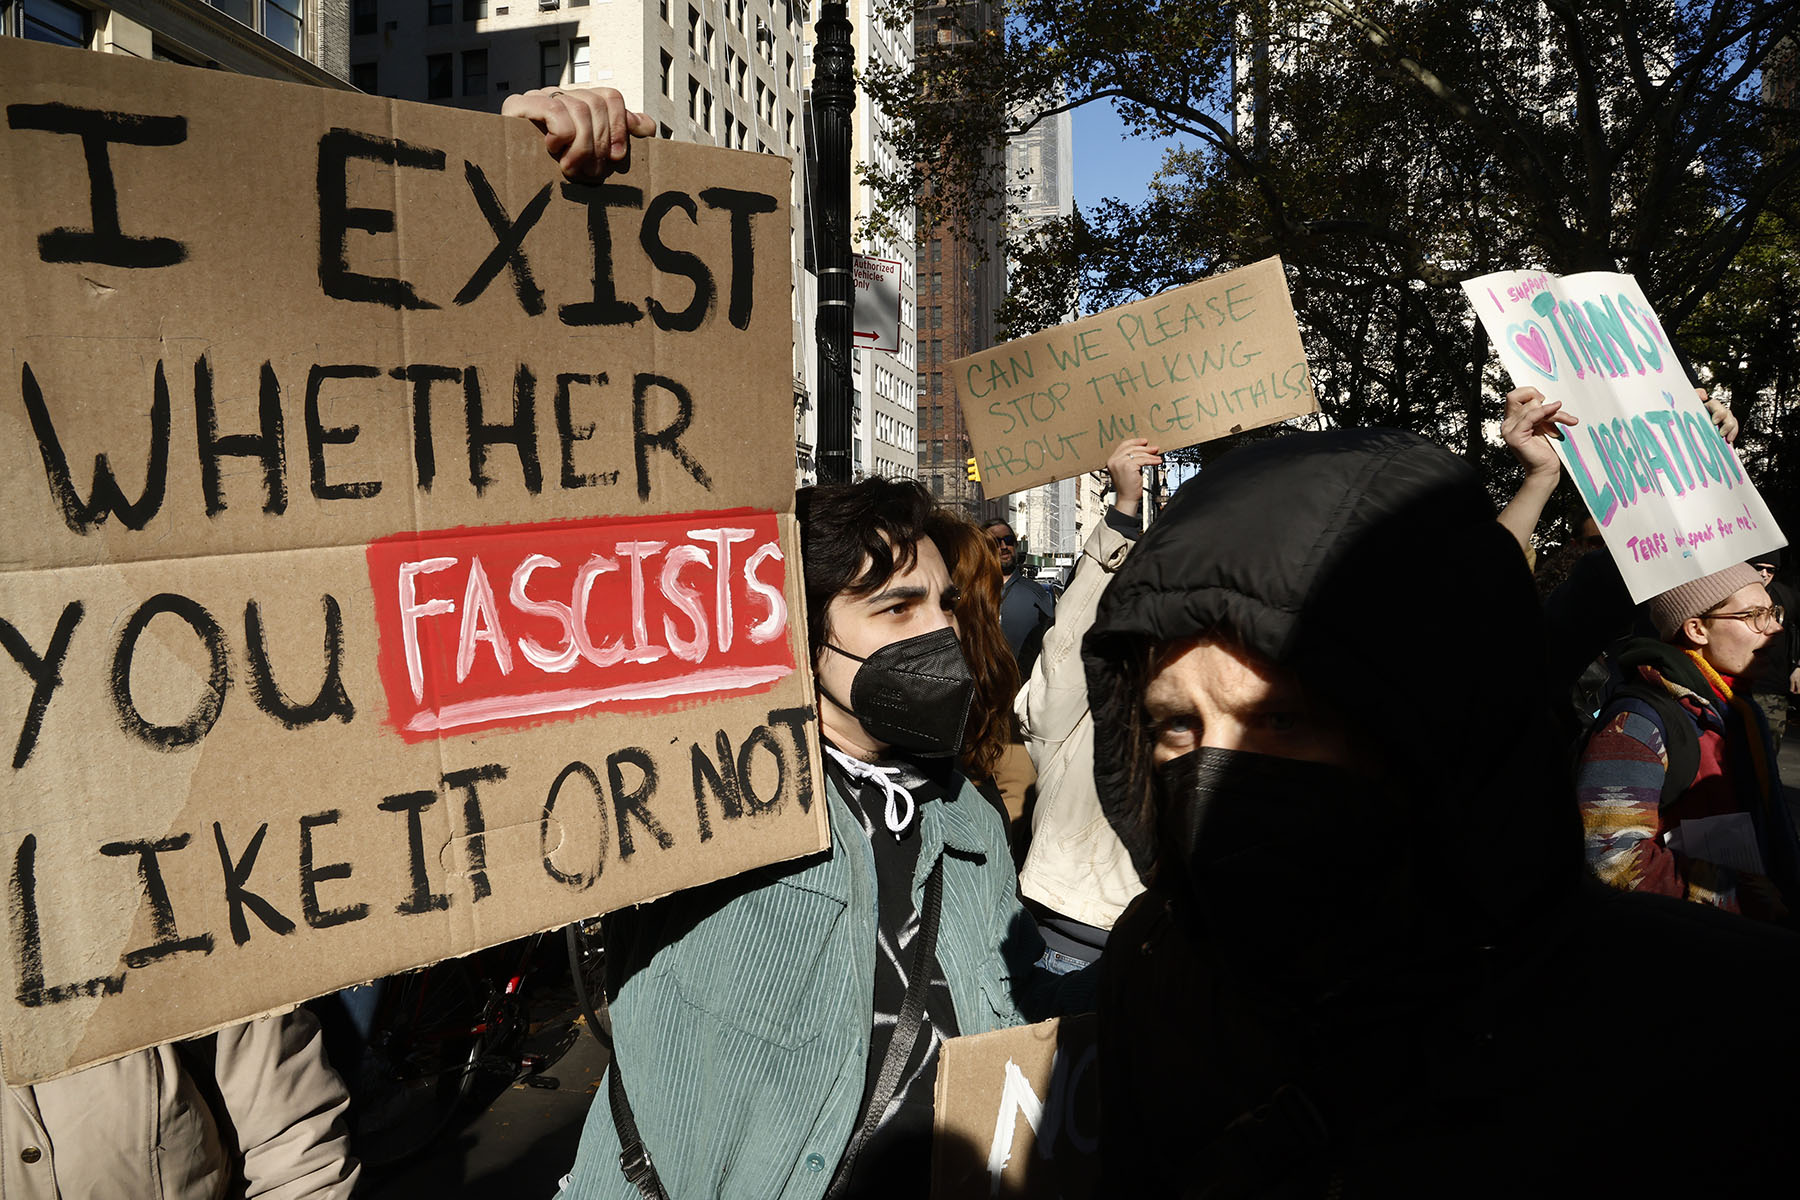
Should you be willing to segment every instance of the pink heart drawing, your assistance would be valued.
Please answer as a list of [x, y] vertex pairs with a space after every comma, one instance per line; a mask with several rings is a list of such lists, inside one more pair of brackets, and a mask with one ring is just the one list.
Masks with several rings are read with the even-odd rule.
[[1546, 379], [1555, 380], [1558, 374], [1553, 352], [1541, 328], [1533, 320], [1520, 324], [1516, 323], [1508, 326], [1507, 333], [1513, 344], [1532, 366]]

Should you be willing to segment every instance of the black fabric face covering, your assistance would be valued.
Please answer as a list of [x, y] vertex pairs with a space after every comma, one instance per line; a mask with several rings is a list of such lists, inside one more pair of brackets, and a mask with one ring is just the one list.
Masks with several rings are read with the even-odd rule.
[[1164, 853], [1175, 858], [1203, 918], [1204, 936], [1225, 962], [1267, 982], [1316, 993], [1383, 958], [1411, 925], [1411, 832], [1398, 799], [1389, 790], [1340, 767], [1240, 751], [1201, 748], [1156, 767], [1154, 780]]
[[851, 685], [850, 704], [845, 704], [819, 685], [822, 693], [857, 719], [872, 738], [924, 757], [941, 757], [959, 754], [976, 683], [954, 630], [945, 628], [887, 644], [864, 658], [827, 643], [827, 648], [861, 663]]

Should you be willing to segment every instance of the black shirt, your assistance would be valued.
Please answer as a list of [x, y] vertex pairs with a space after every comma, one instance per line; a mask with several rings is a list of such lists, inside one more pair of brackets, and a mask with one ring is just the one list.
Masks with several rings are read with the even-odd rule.
[[[920, 916], [913, 899], [913, 878], [919, 865], [921, 812], [925, 802], [950, 798], [962, 784], [950, 759], [917, 761], [896, 757], [869, 764], [893, 773], [888, 777], [911, 796], [911, 805], [876, 780], [853, 775], [827, 753], [826, 769], [858, 819], [873, 850], [877, 896], [877, 943], [873, 987], [873, 1023], [859, 1124], [872, 1096], [895, 1030], [913, 968]], [[944, 974], [934, 955], [921, 1026], [885, 1117], [853, 1165], [851, 1196], [922, 1196], [928, 1194], [935, 1081], [939, 1044], [957, 1033], [955, 1012]], [[890, 817], [904, 828], [898, 835], [890, 828]]]

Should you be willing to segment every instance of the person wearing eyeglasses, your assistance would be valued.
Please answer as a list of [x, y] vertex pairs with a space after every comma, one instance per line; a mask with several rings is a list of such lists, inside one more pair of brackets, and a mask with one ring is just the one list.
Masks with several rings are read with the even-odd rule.
[[1750, 699], [1747, 677], [1784, 627], [1785, 609], [1773, 602], [1757, 571], [1741, 563], [1654, 596], [1645, 609], [1660, 638], [1631, 638], [1613, 647], [1615, 675], [1580, 758], [1576, 782], [1588, 863], [1600, 880], [1623, 890], [1650, 892], [1700, 902], [1764, 920], [1791, 924], [1800, 898], [1800, 848], [1779, 780], [1774, 743], [1762, 712]]

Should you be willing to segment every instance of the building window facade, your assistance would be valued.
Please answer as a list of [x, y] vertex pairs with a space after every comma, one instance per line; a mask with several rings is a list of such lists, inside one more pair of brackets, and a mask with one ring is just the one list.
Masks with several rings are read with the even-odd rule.
[[209, 0], [213, 7], [244, 24], [253, 28], [255, 19], [254, 0]]
[[577, 38], [570, 41], [570, 83], [584, 85], [590, 82], [590, 41], [586, 38]]
[[563, 70], [562, 47], [560, 41], [540, 42], [540, 87], [554, 87], [563, 83]]
[[303, 6], [304, 0], [263, 0], [262, 11], [264, 36], [296, 54], [302, 53]]
[[452, 56], [448, 53], [427, 55], [426, 67], [427, 83], [427, 100], [447, 99], [453, 95]]
[[484, 97], [488, 90], [488, 54], [486, 49], [475, 49], [462, 52], [462, 96], [467, 97]]
[[19, 0], [19, 35], [27, 39], [77, 48], [85, 48], [90, 44], [92, 34], [91, 15], [88, 10], [56, 0]]

